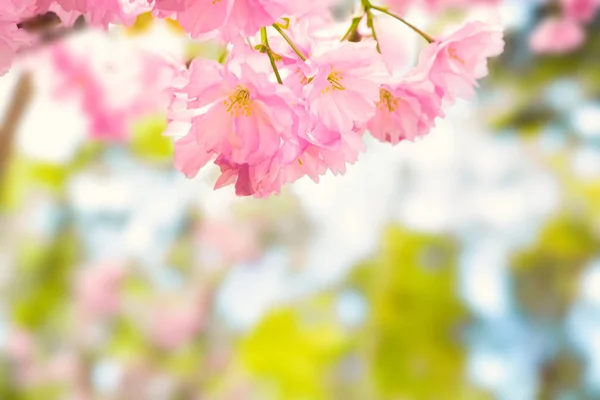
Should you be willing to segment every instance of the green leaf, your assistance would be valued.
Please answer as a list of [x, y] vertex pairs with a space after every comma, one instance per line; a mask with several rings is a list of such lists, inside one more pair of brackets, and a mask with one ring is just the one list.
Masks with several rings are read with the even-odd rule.
[[166, 160], [171, 158], [173, 154], [173, 147], [172, 140], [168, 137], [162, 135], [167, 126], [167, 119], [161, 116], [150, 116], [136, 122], [133, 128], [133, 132], [131, 144], [133, 153], [143, 158], [160, 161]]

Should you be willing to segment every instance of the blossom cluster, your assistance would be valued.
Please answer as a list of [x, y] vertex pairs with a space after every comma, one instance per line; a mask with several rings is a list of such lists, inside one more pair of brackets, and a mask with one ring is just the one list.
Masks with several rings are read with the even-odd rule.
[[597, 11], [600, 6], [600, 0], [560, 0], [560, 15], [552, 15], [545, 18], [539, 23], [530, 38], [530, 46], [532, 50], [538, 53], [559, 54], [571, 51], [581, 46], [585, 40], [586, 34], [583, 26], [592, 22]]
[[[487, 74], [487, 59], [501, 53], [504, 46], [501, 29], [496, 23], [470, 22], [444, 35], [434, 37], [424, 32], [398, 14], [406, 4], [436, 9], [460, 5], [465, 1], [424, 1], [400, 2], [389, 0], [381, 5], [362, 0], [360, 8], [347, 26], [338, 25], [330, 9], [337, 1], [230, 0], [10, 0], [9, 15], [18, 35], [18, 22], [50, 10], [68, 25], [81, 15], [90, 25], [106, 27], [110, 24], [131, 24], [141, 12], [175, 20], [193, 38], [218, 40], [227, 45], [228, 56], [222, 63], [206, 59], [198, 59], [170, 67], [169, 74], [175, 75], [164, 96], [169, 122], [167, 133], [176, 136], [174, 165], [187, 176], [192, 177], [211, 161], [222, 171], [214, 187], [234, 185], [237, 195], [262, 197], [279, 192], [283, 186], [307, 175], [316, 182], [323, 173], [342, 174], [364, 149], [363, 136], [367, 132], [377, 139], [394, 144], [426, 135], [455, 99], [471, 97], [479, 79]], [[123, 139], [129, 117], [144, 94], [138, 95], [132, 105], [111, 106], [106, 103], [91, 70], [93, 63], [72, 55], [60, 44], [55, 47], [51, 61], [56, 69], [61, 93], [79, 96], [83, 108], [96, 116], [90, 123], [97, 137]], [[398, 32], [405, 25], [426, 41], [415, 66], [409, 66]], [[18, 41], [11, 39], [8, 51], [0, 48], [1, 54], [12, 56], [19, 48]], [[496, 3], [496, 0], [475, 0], [471, 3]]]
[[[368, 132], [377, 139], [394, 144], [426, 135], [434, 125], [437, 118], [444, 116], [444, 108], [459, 98], [467, 98], [473, 94], [479, 78], [487, 74], [487, 59], [503, 50], [502, 32], [496, 25], [473, 21], [444, 36], [434, 38], [413, 27], [427, 42], [415, 66], [406, 71], [399, 71], [394, 62], [398, 58], [386, 51], [389, 47], [384, 39], [386, 32], [379, 20], [392, 14], [388, 9], [369, 4], [363, 10], [365, 18], [356, 17], [346, 34], [330, 30], [332, 19], [327, 10], [311, 11], [297, 17], [289, 10], [267, 28], [259, 28], [267, 21], [245, 23], [261, 31], [243, 40], [234, 38], [229, 56], [223, 64], [203, 59], [194, 60], [188, 69], [182, 70], [172, 88], [172, 102], [169, 108], [170, 133], [184, 135], [175, 142], [175, 166], [189, 177], [195, 176], [202, 167], [212, 161], [221, 169], [215, 188], [233, 184], [238, 195], [262, 197], [279, 192], [282, 186], [307, 175], [315, 181], [328, 170], [335, 174], [345, 173], [347, 163], [354, 163], [363, 149], [363, 135]], [[374, 33], [358, 42], [345, 40], [358, 33], [364, 22]], [[263, 1], [266, 16], [271, 2]]]

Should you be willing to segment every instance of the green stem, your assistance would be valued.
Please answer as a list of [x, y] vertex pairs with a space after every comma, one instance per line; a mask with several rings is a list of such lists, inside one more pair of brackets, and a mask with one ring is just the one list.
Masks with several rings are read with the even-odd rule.
[[277, 24], [273, 24], [272, 26], [274, 27], [290, 46], [293, 50], [299, 57], [301, 60], [306, 61], [307, 57], [297, 48], [293, 42], [289, 37]]
[[279, 84], [283, 84], [282, 80], [275, 62], [275, 59], [272, 51], [269, 45], [267, 36], [266, 29], [265, 27], [262, 27], [260, 31], [262, 44], [265, 46], [268, 57], [269, 57], [270, 63], [275, 74], [277, 81]]
[[361, 15], [361, 16], [353, 18], [350, 26], [340, 41], [349, 40], [356, 31], [360, 22], [364, 16], [364, 14]]
[[425, 39], [429, 43], [435, 42], [435, 39], [429, 35], [413, 25], [399, 16], [393, 13], [382, 7], [378, 6], [373, 6], [366, 0], [368, 4], [368, 9], [373, 9], [390, 16], [400, 21], [406, 25]]
[[381, 53], [381, 51], [380, 47], [375, 28], [373, 21], [373, 15], [370, 9], [368, 9], [370, 8], [366, 9], [367, 21], [367, 25], [371, 30], [374, 41], [375, 40], [376, 44], [376, 48], [379, 53]]

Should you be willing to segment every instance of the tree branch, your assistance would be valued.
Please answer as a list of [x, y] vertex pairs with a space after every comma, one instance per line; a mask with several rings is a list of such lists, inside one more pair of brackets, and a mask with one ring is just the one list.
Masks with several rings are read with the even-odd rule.
[[26, 111], [27, 108], [31, 101], [33, 91], [32, 78], [29, 73], [23, 73], [20, 77], [15, 87], [13, 97], [9, 105], [2, 125], [0, 128], [0, 187], [3, 187], [3, 181], [8, 165], [11, 152], [18, 128]]

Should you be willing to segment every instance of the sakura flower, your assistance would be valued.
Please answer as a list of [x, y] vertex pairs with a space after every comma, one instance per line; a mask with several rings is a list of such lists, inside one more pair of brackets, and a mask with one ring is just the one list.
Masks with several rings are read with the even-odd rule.
[[208, 219], [202, 223], [197, 233], [197, 240], [201, 257], [207, 262], [216, 262], [219, 264], [229, 264], [249, 261], [258, 257], [259, 253], [259, 248], [256, 229], [248, 225], [242, 225], [232, 220]]
[[75, 21], [77, 12], [84, 17], [91, 25], [105, 27], [112, 23], [116, 23], [128, 25], [134, 23], [138, 15], [151, 10], [150, 5], [148, 0], [59, 0], [53, 1], [43, 0], [39, 2], [40, 6], [39, 11], [53, 10], [64, 16], [68, 16], [69, 21]]
[[[186, 135], [175, 143], [175, 165], [189, 177], [196, 175], [199, 169], [213, 158], [218, 158], [220, 164], [225, 170], [215, 186], [219, 187], [236, 182], [236, 188], [239, 194], [250, 194], [259, 189], [256, 185], [264, 177], [255, 177], [253, 187], [247, 187], [247, 174], [250, 169], [266, 175], [269, 171], [265, 166], [276, 154], [285, 140], [292, 136], [296, 116], [281, 92], [284, 88], [269, 81], [265, 74], [255, 72], [248, 66], [241, 66], [240, 77], [234, 74], [216, 62], [208, 60], [194, 60], [190, 68], [188, 83], [183, 88], [173, 87], [176, 96], [187, 98], [187, 109], [207, 109], [203, 113], [191, 118], [191, 125]], [[240, 169], [241, 175], [231, 172]], [[254, 168], [260, 164], [260, 169]]]
[[419, 7], [427, 9], [428, 11], [439, 12], [447, 9], [465, 7], [482, 4], [487, 5], [494, 5], [500, 3], [501, 0], [407, 0], [383, 0], [383, 3], [387, 5], [396, 12], [404, 14], [409, 7]]
[[34, 338], [29, 332], [22, 329], [14, 329], [8, 336], [5, 350], [8, 356], [15, 362], [24, 363], [31, 361], [34, 355]]
[[374, 46], [357, 43], [345, 42], [332, 49], [326, 48], [319, 49], [309, 60], [309, 69], [306, 75], [310, 77], [310, 81], [304, 88], [303, 92], [307, 101], [307, 107], [310, 117], [320, 120], [326, 128], [343, 134], [352, 130], [357, 125], [366, 123], [375, 112], [375, 104], [379, 97], [379, 88], [376, 79], [382, 65], [381, 59]]
[[116, 312], [120, 303], [120, 287], [123, 277], [123, 271], [120, 265], [116, 264], [103, 264], [86, 267], [76, 279], [75, 294], [77, 303], [84, 314], [82, 315], [101, 317], [110, 316]]
[[380, 89], [380, 100], [377, 105], [375, 116], [368, 122], [367, 126], [371, 135], [382, 141], [396, 144], [403, 140], [411, 140], [426, 135], [433, 126], [436, 118], [443, 115], [441, 108], [441, 99], [435, 91], [435, 87], [431, 82], [424, 80], [412, 80], [408, 79], [398, 84], [383, 85]]
[[[362, 140], [363, 135], [365, 131], [364, 127], [354, 127], [350, 132], [340, 135], [339, 140], [339, 145], [335, 147], [325, 147], [321, 145], [317, 145], [307, 140], [308, 145], [304, 146], [298, 159], [304, 173], [308, 175], [313, 181], [318, 182], [318, 175], [322, 175], [325, 171], [329, 170], [335, 175], [346, 173], [347, 164], [352, 164], [356, 162], [360, 153], [366, 149]], [[314, 137], [316, 130], [312, 130], [309, 134]]]
[[[135, 120], [163, 110], [169, 102], [169, 96], [164, 92], [175, 72], [172, 66], [155, 56], [134, 47], [117, 47], [110, 39], [98, 32], [90, 32], [85, 35], [80, 35], [53, 45], [47, 51], [49, 70], [44, 72], [52, 75], [47, 80], [52, 83], [52, 89], [57, 100], [73, 101], [87, 119], [89, 134], [96, 139], [112, 141], [123, 141], [128, 139]], [[89, 49], [94, 49], [91, 55]]]
[[161, 16], [167, 16], [175, 18], [179, 23], [192, 37], [197, 38], [211, 33], [216, 34], [228, 41], [239, 35], [248, 36], [254, 35], [261, 27], [271, 25], [284, 15], [292, 14], [297, 7], [292, 6], [294, 2], [288, 2], [281, 0], [157, 0], [154, 7], [155, 13]]
[[28, 33], [18, 29], [17, 24], [13, 22], [8, 22], [0, 21], [0, 77], [8, 72], [17, 53], [20, 48], [32, 43], [32, 38]]
[[600, 6], [600, 0], [560, 0], [564, 11], [564, 15], [569, 18], [580, 22], [587, 23], [592, 21], [595, 15], [597, 10]]
[[221, 28], [222, 33], [225, 38], [230, 38], [241, 33], [244, 36], [249, 36], [254, 34], [262, 27], [269, 26], [283, 17], [288, 17], [298, 19], [304, 19], [308, 17], [322, 16], [330, 14], [327, 8], [333, 4], [336, 0], [311, 0], [299, 1], [277, 0], [231, 0], [232, 4], [229, 15], [225, 24]]
[[542, 53], [559, 54], [568, 52], [580, 46], [585, 41], [585, 34], [584, 30], [580, 24], [569, 18], [563, 18], [549, 17], [539, 24], [530, 38], [529, 44], [532, 50], [537, 53]]
[[32, 43], [34, 38], [25, 31], [18, 28], [17, 24], [23, 20], [32, 16], [33, 5], [32, 1], [25, 1], [3, 0], [0, 5], [0, 76], [7, 73], [18, 50]]
[[203, 327], [205, 320], [205, 315], [204, 311], [186, 304], [186, 305], [177, 307], [167, 306], [162, 306], [156, 309], [152, 317], [150, 328], [150, 335], [155, 344], [162, 348], [170, 350], [175, 349], [191, 341], [196, 333]]
[[284, 15], [289, 14], [291, 10], [288, 3], [295, 3], [279, 0], [232, 0], [233, 4], [231, 10], [226, 26], [222, 27], [225, 37], [231, 37], [236, 33], [248, 36], [257, 32], [261, 27], [271, 25]]
[[409, 65], [410, 57], [409, 43], [406, 37], [407, 30], [396, 20], [385, 14], [381, 14], [376, 16], [373, 20], [374, 27], [377, 37], [377, 42], [384, 62], [390, 75], [397, 71], [402, 72]]
[[484, 77], [488, 73], [487, 64], [487, 58], [502, 53], [504, 46], [503, 35], [498, 26], [479, 22], [471, 22], [454, 32], [430, 44], [422, 51], [417, 68], [421, 71], [428, 71], [430, 80], [436, 85], [436, 91], [447, 101], [451, 103], [456, 97], [469, 98], [474, 94], [474, 89], [477, 85], [477, 79]]

